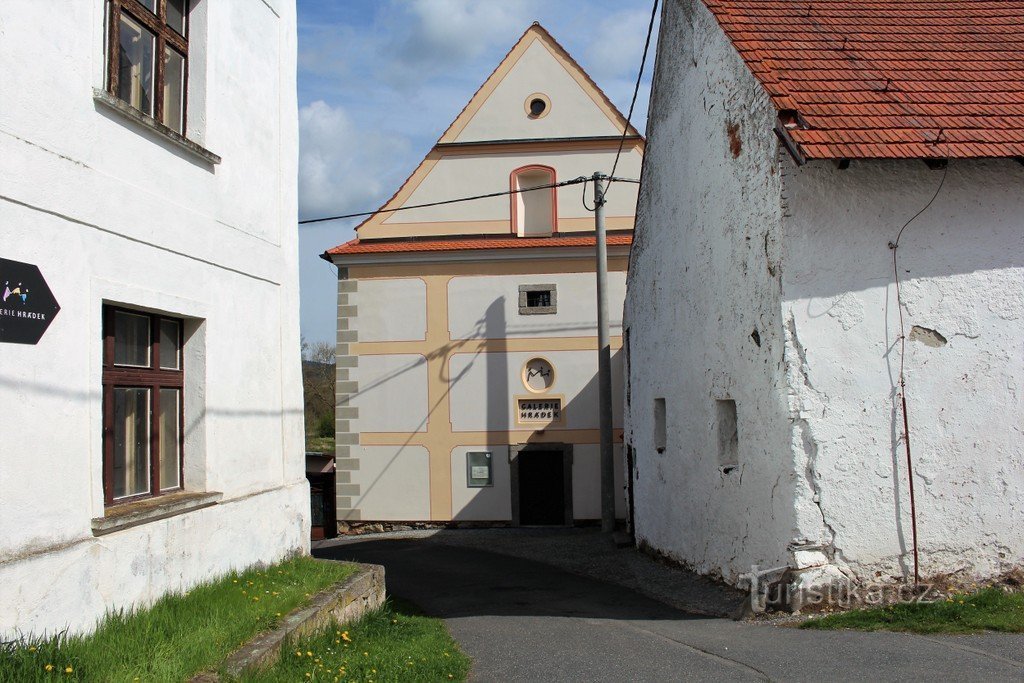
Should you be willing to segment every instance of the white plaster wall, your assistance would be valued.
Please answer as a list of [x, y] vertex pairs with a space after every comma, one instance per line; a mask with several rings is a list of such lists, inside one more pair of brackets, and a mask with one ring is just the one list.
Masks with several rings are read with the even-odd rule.
[[[597, 429], [599, 425], [597, 359], [597, 351], [551, 351], [538, 350], [529, 352], [458, 353], [453, 355], [449, 364], [451, 420], [453, 431], [534, 430], [535, 425], [520, 425], [516, 423], [516, 396], [534, 396], [524, 387], [521, 377], [522, 367], [529, 359], [540, 356], [549, 360], [555, 368], [555, 383], [546, 394], [536, 394], [539, 400], [549, 395], [563, 397], [563, 423], [545, 428], [549, 432], [570, 429]], [[621, 352], [615, 352], [612, 357], [612, 381], [613, 397], [621, 396], [622, 378]], [[618, 428], [622, 423], [622, 400], [613, 400], [613, 424]]]
[[358, 298], [359, 313], [358, 318], [359, 338], [360, 342], [401, 341], [416, 341], [425, 339], [426, 329], [426, 283], [420, 278], [403, 278], [399, 279], [366, 279], [359, 282]]
[[[0, 111], [0, 237], [5, 258], [38, 264], [62, 308], [38, 346], [3, 345], [0, 356], [0, 582], [0, 640], [12, 633], [88, 629], [107, 608], [147, 603], [167, 590], [178, 590], [258, 560], [270, 561], [308, 548], [308, 489], [304, 479], [301, 381], [299, 361], [296, 207], [295, 17], [293, 3], [260, 4], [240, 14], [230, 3], [197, 3], [188, 135], [223, 157], [214, 167], [93, 102], [92, 88], [103, 86], [103, 2], [0, 3], [0, 98], [6, 105]], [[192, 333], [186, 344], [186, 487], [224, 493], [221, 505], [94, 539], [90, 519], [103, 516], [100, 372], [102, 303], [113, 302], [185, 317]], [[238, 73], [239, 54], [247, 54], [245, 82]], [[207, 29], [219, 38], [203, 46]]]
[[[557, 182], [583, 176], [591, 177], [595, 171], [607, 172], [613, 164], [616, 148], [583, 150], [496, 154], [452, 155], [441, 158], [404, 203], [414, 205], [510, 189], [510, 176], [513, 171], [524, 166], [538, 164], [555, 168]], [[404, 210], [389, 217], [382, 225], [443, 221], [511, 220], [511, 200], [506, 196], [432, 207]], [[588, 230], [593, 231], [593, 213], [586, 210], [582, 203], [582, 184], [557, 188], [558, 218], [590, 218]], [[608, 194], [606, 213], [608, 217], [633, 215], [637, 193], [637, 184], [619, 183]], [[616, 175], [625, 178], [639, 178], [642, 156], [638, 150], [622, 154]], [[510, 235], [510, 223], [494, 231]], [[588, 187], [588, 205], [592, 205], [592, 187]]]
[[[509, 450], [507, 445], [490, 445], [488, 446], [461, 446], [454, 448], [451, 455], [452, 505], [452, 520], [508, 521], [512, 519]], [[492, 452], [492, 468], [493, 486], [478, 488], [467, 487], [466, 453], [471, 452]]]
[[[622, 131], [602, 112], [591, 98], [539, 40], [535, 40], [491, 94], [469, 123], [455, 139], [459, 142], [473, 141], [607, 135], [621, 135]], [[547, 95], [551, 102], [547, 115], [536, 119], [530, 119], [524, 106], [531, 95], [538, 92]]]
[[[462, 276], [451, 278], [448, 288], [449, 331], [452, 339], [555, 337], [588, 337], [597, 335], [596, 277], [594, 273], [553, 274], [494, 276]], [[519, 310], [519, 285], [555, 284], [557, 291], [557, 313], [542, 315], [520, 315]], [[609, 328], [612, 335], [620, 335], [622, 328], [622, 303], [625, 297], [625, 273], [620, 271], [608, 273]]]
[[[777, 144], [772, 133], [775, 110], [700, 0], [678, 0], [665, 3], [648, 126], [649, 143], [627, 286], [626, 317], [630, 348], [630, 393], [625, 439], [635, 447], [635, 526], [638, 539], [702, 572], [735, 581], [754, 564], [769, 568], [789, 563], [788, 544], [824, 543], [826, 531], [811, 501], [811, 488], [791, 453], [792, 432], [785, 399], [784, 325], [779, 312], [778, 254], [782, 216]], [[719, 469], [715, 400], [736, 400], [739, 431], [739, 467], [727, 474]], [[666, 399], [667, 444], [663, 454], [655, 448], [653, 408], [655, 398]], [[741, 147], [733, 153], [730, 137], [731, 126]], [[760, 346], [751, 336], [756, 328]]]
[[[898, 253], [907, 333], [915, 325], [938, 331], [948, 342], [935, 348], [913, 339], [906, 344], [907, 391], [923, 573], [957, 572], [988, 577], [1024, 561], [1024, 457], [1022, 384], [1024, 375], [1024, 168], [1013, 161], [952, 161], [933, 205], [904, 231]], [[902, 577], [912, 571], [909, 495], [898, 384], [900, 346], [890, 243], [903, 225], [933, 197], [944, 174], [912, 161], [900, 162], [854, 162], [846, 172], [826, 164], [786, 165], [784, 182], [791, 217], [786, 220], [782, 271], [783, 313], [802, 361], [793, 396], [806, 434], [804, 445], [815, 474], [824, 518], [834, 533], [835, 550], [858, 574]]]
[[361, 355], [358, 361], [359, 365], [353, 375], [359, 382], [359, 391], [351, 400], [351, 404], [359, 408], [359, 417], [355, 422], [360, 432], [413, 432], [426, 431], [428, 414], [427, 363], [425, 358], [418, 354], [384, 354], [380, 355]]
[[[580, 520], [601, 519], [600, 444], [576, 444], [573, 448], [572, 489], [574, 518]], [[624, 467], [622, 446], [615, 444], [614, 449], [614, 462], [615, 472], [614, 481], [616, 518], [625, 518]]]
[[430, 520], [429, 488], [426, 484], [429, 480], [429, 453], [423, 446], [402, 446], [354, 446], [353, 451], [359, 462], [358, 469], [352, 472], [352, 482], [360, 485], [360, 495], [352, 497], [351, 508], [359, 510], [361, 519], [387, 521]]

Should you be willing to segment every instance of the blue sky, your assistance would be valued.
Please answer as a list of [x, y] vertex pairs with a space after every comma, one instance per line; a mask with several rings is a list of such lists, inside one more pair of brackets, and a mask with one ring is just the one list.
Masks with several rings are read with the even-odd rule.
[[[299, 208], [300, 219], [377, 209], [407, 177], [531, 22], [538, 21], [569, 51], [625, 115], [627, 111], [640, 60], [653, 0], [298, 0], [298, 92], [300, 129]], [[324, 250], [353, 238], [355, 219], [300, 226], [302, 332], [308, 341], [334, 341], [336, 282], [333, 266], [318, 258]], [[652, 47], [632, 123], [643, 132], [654, 56]]]

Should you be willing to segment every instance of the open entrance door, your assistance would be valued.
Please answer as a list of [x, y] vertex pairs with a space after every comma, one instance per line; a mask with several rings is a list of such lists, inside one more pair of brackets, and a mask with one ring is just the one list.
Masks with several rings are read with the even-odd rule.
[[556, 526], [573, 525], [572, 498], [572, 467], [571, 446], [560, 444], [538, 444], [512, 447], [512, 504], [514, 524], [521, 526], [551, 525]]

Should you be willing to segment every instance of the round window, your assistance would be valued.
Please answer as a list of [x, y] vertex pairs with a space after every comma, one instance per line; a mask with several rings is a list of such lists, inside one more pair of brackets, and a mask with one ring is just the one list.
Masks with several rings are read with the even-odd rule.
[[554, 384], [554, 369], [551, 363], [547, 360], [543, 358], [533, 358], [526, 362], [522, 371], [522, 380], [525, 387], [533, 393], [543, 393], [549, 390]]
[[544, 117], [550, 112], [551, 106], [551, 101], [545, 94], [538, 92], [528, 96], [524, 102], [524, 110], [528, 117], [532, 119], [539, 119]]

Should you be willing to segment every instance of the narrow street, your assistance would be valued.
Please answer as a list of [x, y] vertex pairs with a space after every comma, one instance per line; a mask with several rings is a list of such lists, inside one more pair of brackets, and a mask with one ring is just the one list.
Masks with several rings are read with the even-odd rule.
[[708, 679], [738, 681], [789, 680], [793, 681], [864, 680], [1024, 681], [1024, 635], [944, 636], [929, 637], [887, 633], [819, 632], [690, 615], [621, 587], [571, 574], [545, 563], [493, 553], [479, 548], [446, 545], [426, 539], [374, 537], [339, 540], [314, 551], [317, 556], [385, 565], [389, 594], [415, 603], [429, 614], [443, 618], [454, 637], [474, 660], [472, 681], [656, 681]]

